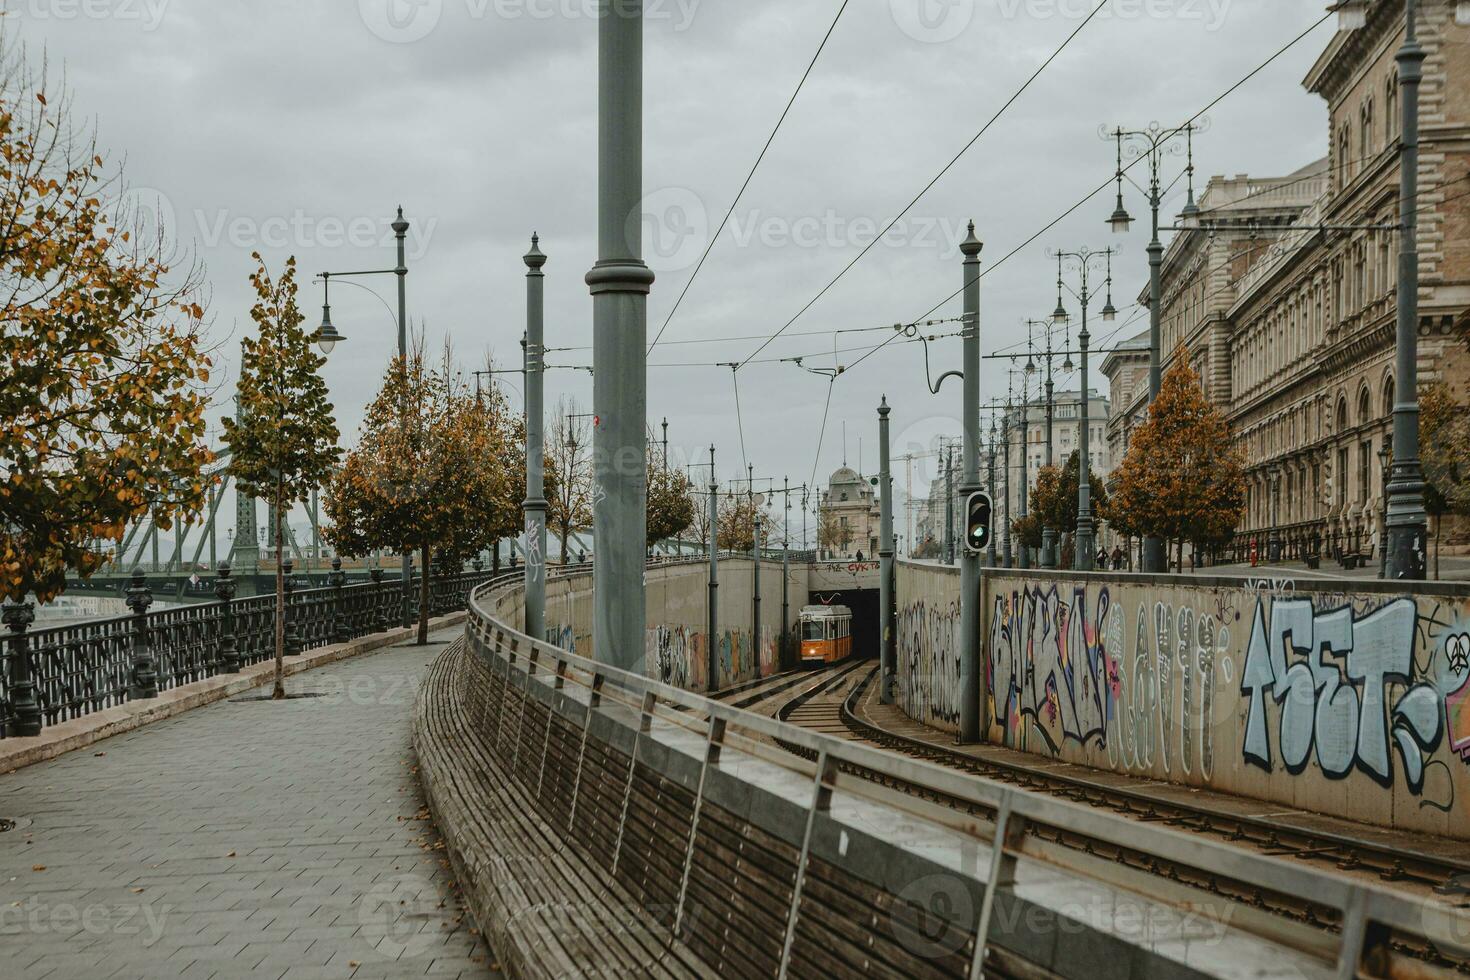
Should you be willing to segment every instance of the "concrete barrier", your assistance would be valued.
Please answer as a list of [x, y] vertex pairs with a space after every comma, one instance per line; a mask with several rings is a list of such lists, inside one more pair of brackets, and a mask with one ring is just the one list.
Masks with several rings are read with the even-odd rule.
[[[1378, 582], [1023, 572], [986, 572], [982, 584], [982, 712], [989, 742], [1105, 770], [1227, 792], [1390, 828], [1470, 839], [1470, 588], [1422, 582], [1411, 592]], [[898, 571], [899, 701], [912, 718], [954, 732], [958, 644], [948, 625], [958, 598], [958, 577], [932, 567], [903, 563]]]
[[[761, 607], [759, 631], [753, 625], [753, 561], [747, 558], [721, 558], [719, 576], [719, 636], [715, 660], [718, 689], [771, 674], [781, 669], [781, 637], [794, 629], [808, 594], [808, 571], [805, 565], [792, 565], [788, 582], [789, 621], [782, 623], [782, 567], [778, 561], [764, 560], [761, 569]], [[708, 566], [702, 558], [648, 567], [646, 578], [646, 644], [640, 670], [644, 675], [687, 690], [709, 691]], [[591, 574], [582, 570], [548, 580], [545, 641], [571, 652], [592, 657], [593, 596]], [[495, 612], [502, 622], [523, 622], [523, 591], [518, 587], [495, 597]]]
[[[1436, 900], [1413, 901], [1343, 876], [889, 754], [736, 709], [532, 640], [496, 621], [489, 594], [472, 610], [465, 641], [443, 654], [420, 693], [414, 730], [422, 780], [472, 910], [510, 976], [574, 975], [792, 977], [849, 976], [996, 977], [1321, 977], [1354, 975], [1366, 956], [1382, 954], [1389, 929], [1416, 936], [1470, 935], [1470, 915]], [[1346, 924], [1339, 937], [1307, 922], [1270, 920], [1219, 895], [1185, 887], [1200, 876], [1249, 883], [1255, 894], [1308, 896]], [[1182, 880], [1118, 870], [1111, 861], [1047, 844], [1060, 834], [1089, 842], [1085, 854], [1142, 853], [1161, 866], [1193, 869]], [[954, 810], [927, 802], [954, 799]], [[815, 763], [781, 750], [790, 745]]]

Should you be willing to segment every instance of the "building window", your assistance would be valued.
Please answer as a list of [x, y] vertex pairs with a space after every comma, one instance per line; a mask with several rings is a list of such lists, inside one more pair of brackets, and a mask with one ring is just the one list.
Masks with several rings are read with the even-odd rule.
[[1372, 454], [1371, 442], [1365, 441], [1360, 444], [1358, 502], [1363, 504], [1367, 501], [1371, 484], [1371, 477], [1370, 462]]

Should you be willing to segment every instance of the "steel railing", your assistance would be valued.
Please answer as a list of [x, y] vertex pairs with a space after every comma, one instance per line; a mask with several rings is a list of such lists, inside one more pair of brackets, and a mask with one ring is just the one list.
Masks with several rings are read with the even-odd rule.
[[[1157, 875], [1157, 901], [1197, 909], [1188, 896], [1181, 898], [1181, 882], [1227, 880], [1279, 895], [1304, 897], [1335, 914], [1336, 922], [1312, 926], [1246, 914], [1241, 930], [1268, 944], [1277, 944], [1333, 963], [1338, 977], [1354, 977], [1368, 953], [1386, 949], [1390, 934], [1421, 940], [1447, 958], [1459, 960], [1470, 954], [1470, 910], [1438, 899], [1415, 897], [1349, 876], [994, 781], [831, 736], [751, 712], [588, 659], [532, 638], [494, 619], [489, 599], [502, 582], [476, 588], [470, 599], [466, 635], [471, 651], [520, 676], [512, 686], [529, 694], [532, 684], [543, 683], [565, 694], [578, 687], [588, 707], [584, 740], [593, 729], [593, 716], [621, 715], [620, 724], [636, 718], [633, 759], [644, 763], [637, 746], [665, 725], [695, 734], [705, 742], [704, 773], [732, 748], [799, 773], [812, 783], [796, 887], [799, 898], [815, 816], [829, 814], [836, 792], [907, 811], [907, 817], [980, 839], [990, 850], [989, 870], [976, 876], [984, 897], [973, 922], [974, 935], [987, 938], [997, 895], [1015, 884], [1018, 859], [1041, 861], [1083, 876], [1097, 861], [1060, 859], [1050, 841], [1066, 839], [1083, 854], [1109, 854], [1123, 848], [1154, 856], [1167, 871]], [[976, 942], [969, 976], [980, 977], [987, 958], [987, 942]], [[988, 835], [976, 828], [975, 812], [990, 815]], [[932, 806], [934, 798], [959, 804], [952, 810]], [[693, 834], [686, 843], [685, 868], [690, 864]], [[769, 742], [791, 747], [801, 754], [781, 751]], [[696, 818], [705, 780], [701, 774]]]
[[[127, 595], [132, 614], [41, 630], [29, 630], [28, 607], [7, 608], [9, 632], [0, 655], [0, 737], [37, 733], [35, 725], [50, 726], [183, 685], [232, 672], [274, 657], [275, 594], [234, 599], [232, 578], [222, 574], [215, 582], [218, 601], [147, 612], [152, 600], [145, 575], [135, 573]], [[398, 579], [297, 590], [295, 576], [288, 580], [287, 655], [388, 630], [399, 625], [403, 607], [403, 589]], [[467, 572], [430, 578], [430, 612], [436, 615], [464, 608], [473, 588], [490, 580], [490, 572]], [[411, 605], [418, 604], [419, 578], [411, 587]]]

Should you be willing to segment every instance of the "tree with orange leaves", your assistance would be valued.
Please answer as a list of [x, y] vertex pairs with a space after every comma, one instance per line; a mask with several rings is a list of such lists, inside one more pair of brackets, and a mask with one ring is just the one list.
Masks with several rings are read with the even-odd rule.
[[1197, 373], [1190, 367], [1187, 352], [1182, 350], [1161, 383], [1159, 394], [1150, 407], [1147, 419], [1133, 434], [1119, 471], [1117, 490], [1102, 515], [1118, 526], [1175, 543], [1181, 568], [1185, 542], [1201, 550], [1227, 543], [1243, 516], [1245, 501], [1244, 465], [1240, 451], [1233, 445], [1228, 424], [1221, 411], [1206, 400]]
[[69, 572], [88, 577], [103, 565], [129, 525], [150, 517], [161, 530], [203, 508], [206, 481], [201, 469], [213, 458], [204, 443], [209, 359], [200, 341], [202, 276], [197, 265], [175, 275], [162, 235], [137, 234], [141, 225], [93, 139], [72, 130], [66, 92], [48, 92], [47, 77], [14, 48], [0, 60], [0, 354], [0, 599], [19, 602], [31, 593], [44, 602], [62, 592]]

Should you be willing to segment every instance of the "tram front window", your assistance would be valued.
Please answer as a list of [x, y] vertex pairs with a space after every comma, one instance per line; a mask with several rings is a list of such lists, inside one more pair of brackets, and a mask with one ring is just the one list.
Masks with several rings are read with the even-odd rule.
[[820, 640], [824, 639], [823, 630], [823, 624], [818, 621], [808, 621], [803, 626], [803, 635], [805, 640]]

